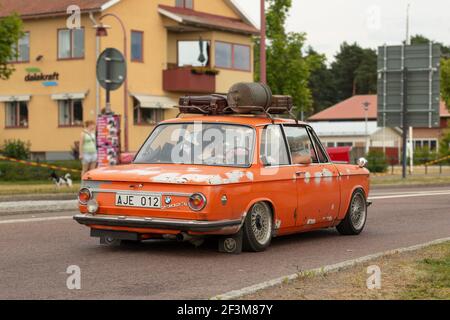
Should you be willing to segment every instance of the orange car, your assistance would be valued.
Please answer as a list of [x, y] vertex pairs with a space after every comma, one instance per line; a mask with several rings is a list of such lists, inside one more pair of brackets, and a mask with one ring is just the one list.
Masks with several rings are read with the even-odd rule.
[[189, 241], [199, 246], [205, 237], [214, 236], [219, 238], [219, 252], [240, 253], [243, 249], [253, 251], [263, 251], [269, 246], [273, 237], [325, 228], [335, 227], [342, 235], [358, 235], [366, 224], [369, 189], [369, 172], [364, 167], [367, 161], [360, 159], [357, 165], [332, 164], [326, 151], [312, 128], [305, 123], [284, 119], [274, 119], [264, 116], [209, 115], [186, 117], [165, 121], [158, 125], [137, 154], [132, 164], [98, 169], [87, 173], [83, 178], [83, 186], [79, 193], [80, 213], [73, 217], [76, 221], [91, 228], [91, 236], [100, 238], [102, 244], [114, 244], [126, 241], [137, 242], [154, 238]]

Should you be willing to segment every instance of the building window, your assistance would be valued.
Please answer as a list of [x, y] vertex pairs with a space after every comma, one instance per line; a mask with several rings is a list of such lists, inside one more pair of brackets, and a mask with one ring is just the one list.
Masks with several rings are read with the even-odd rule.
[[83, 126], [83, 105], [82, 100], [59, 100], [58, 104], [59, 110], [59, 126], [65, 127], [78, 126]]
[[58, 30], [58, 59], [80, 59], [84, 58], [85, 49], [84, 44], [85, 43], [84, 38], [85, 38], [84, 33], [84, 29], [82, 28], [80, 29], [62, 29]]
[[154, 125], [164, 120], [164, 110], [162, 109], [148, 108], [142, 107], [137, 99], [134, 99], [134, 124], [137, 125]]
[[210, 66], [210, 41], [203, 41], [203, 45], [201, 47], [200, 41], [178, 41], [178, 67], [189, 66], [199, 67], [204, 66]]
[[176, 7], [177, 7], [189, 9], [193, 9], [193, 4], [194, 0], [177, 0], [175, 1]]
[[215, 59], [216, 67], [223, 68], [245, 71], [251, 71], [251, 57], [250, 46], [221, 42], [217, 41], [215, 44]]
[[438, 141], [435, 139], [423, 139], [419, 140], [414, 140], [414, 149], [425, 149], [425, 148], [431, 151], [437, 151], [438, 147]]
[[143, 62], [143, 32], [139, 31], [131, 31], [131, 61], [138, 62]]
[[335, 145], [337, 145], [337, 147], [353, 147], [353, 142], [339, 142]]
[[5, 103], [6, 111], [6, 128], [28, 128], [28, 103], [24, 101], [19, 102], [9, 102]]
[[9, 61], [13, 63], [22, 62], [29, 62], [30, 52], [30, 34], [29, 32], [25, 32], [23, 38], [19, 39], [18, 43], [13, 46], [13, 56]]

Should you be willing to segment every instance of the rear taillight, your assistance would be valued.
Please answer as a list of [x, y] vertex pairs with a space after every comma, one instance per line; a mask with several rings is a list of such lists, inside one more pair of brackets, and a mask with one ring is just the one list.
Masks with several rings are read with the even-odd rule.
[[80, 189], [80, 190], [78, 194], [78, 199], [80, 204], [85, 205], [87, 204], [92, 197], [92, 193], [89, 189], [85, 188]]
[[197, 193], [192, 195], [191, 195], [189, 199], [188, 204], [191, 210], [196, 211], [201, 211], [206, 205], [206, 198], [203, 194], [199, 193]]

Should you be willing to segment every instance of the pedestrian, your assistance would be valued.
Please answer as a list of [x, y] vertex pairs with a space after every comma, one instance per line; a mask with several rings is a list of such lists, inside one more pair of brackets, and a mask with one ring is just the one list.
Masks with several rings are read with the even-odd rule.
[[87, 172], [96, 168], [98, 156], [97, 157], [96, 136], [96, 125], [94, 121], [86, 121], [84, 129], [81, 134], [80, 139], [80, 159], [82, 162], [82, 176]]

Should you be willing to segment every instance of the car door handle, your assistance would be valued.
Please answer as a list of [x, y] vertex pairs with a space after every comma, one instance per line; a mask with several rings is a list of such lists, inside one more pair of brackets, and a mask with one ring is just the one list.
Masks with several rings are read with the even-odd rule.
[[305, 173], [307, 172], [300, 171], [296, 172], [296, 176], [299, 177], [303, 177], [307, 174]]

